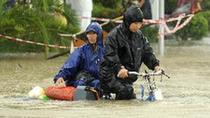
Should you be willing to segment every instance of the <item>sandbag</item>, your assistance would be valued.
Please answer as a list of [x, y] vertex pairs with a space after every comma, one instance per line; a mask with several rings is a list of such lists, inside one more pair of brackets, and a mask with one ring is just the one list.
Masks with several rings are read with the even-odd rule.
[[71, 86], [65, 87], [50, 86], [45, 89], [45, 93], [49, 98], [59, 100], [65, 100], [72, 101], [74, 100], [74, 96], [75, 94], [76, 88]]

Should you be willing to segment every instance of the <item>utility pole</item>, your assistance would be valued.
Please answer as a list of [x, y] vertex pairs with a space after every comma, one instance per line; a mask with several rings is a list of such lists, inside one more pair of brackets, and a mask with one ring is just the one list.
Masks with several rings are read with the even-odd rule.
[[[161, 24], [159, 26], [159, 50], [160, 56], [164, 56], [164, 46], [165, 48], [164, 39], [164, 25], [161, 21]], [[165, 0], [158, 0], [160, 1], [159, 4], [159, 18], [160, 20], [164, 20], [165, 10], [164, 6], [165, 2]]]

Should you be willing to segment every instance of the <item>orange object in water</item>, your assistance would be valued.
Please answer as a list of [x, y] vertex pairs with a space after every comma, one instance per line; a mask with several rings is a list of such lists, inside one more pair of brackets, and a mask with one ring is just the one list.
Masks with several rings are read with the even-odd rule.
[[67, 87], [60, 87], [54, 86], [50, 86], [45, 89], [45, 94], [50, 98], [58, 100], [64, 100], [73, 101], [74, 97], [74, 96], [76, 89], [77, 88], [69, 86]]

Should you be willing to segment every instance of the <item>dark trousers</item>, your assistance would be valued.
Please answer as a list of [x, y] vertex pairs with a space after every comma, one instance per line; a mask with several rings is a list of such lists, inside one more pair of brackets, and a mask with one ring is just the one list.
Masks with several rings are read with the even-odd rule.
[[78, 74], [75, 79], [69, 80], [68, 80], [65, 82], [67, 86], [75, 86], [73, 87], [82, 86], [87, 86], [92, 87], [96, 89], [100, 89], [100, 81], [97, 79], [96, 79], [91, 75], [87, 72], [81, 71], [83, 72], [78, 73]]
[[114, 93], [116, 94], [116, 98], [115, 99], [119, 100], [123, 100], [134, 99], [135, 97], [134, 90], [132, 85], [133, 84], [128, 82], [121, 80], [123, 79], [117, 78], [113, 76], [111, 79], [111, 81], [107, 82], [102, 82], [102, 85], [101, 86], [103, 90], [104, 94]]

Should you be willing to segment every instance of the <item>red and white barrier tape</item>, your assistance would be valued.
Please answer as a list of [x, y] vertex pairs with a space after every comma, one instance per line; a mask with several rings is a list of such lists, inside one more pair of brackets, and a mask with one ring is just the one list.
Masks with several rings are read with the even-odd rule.
[[[143, 23], [147, 25], [148, 24], [162, 24], [164, 25], [165, 33], [163, 34], [158, 34], [161, 35], [165, 35], [174, 33], [179, 30], [183, 28], [184, 26], [188, 24], [194, 15], [192, 14], [188, 15], [182, 14], [177, 17], [175, 18], [166, 19], [168, 20], [163, 19], [157, 20], [145, 19], [144, 18]], [[70, 47], [54, 45], [42, 43], [30, 41], [25, 40], [21, 39], [8, 36], [7, 36], [0, 34], [0, 38], [3, 38], [14, 41], [19, 42], [25, 43], [38, 45], [43, 46], [45, 46], [53, 48], [70, 49]], [[122, 20], [117, 20], [102, 18], [96, 18], [92, 17], [92, 18], [87, 17], [83, 17], [81, 18], [95, 20], [99, 21], [108, 22], [122, 23]], [[172, 21], [177, 21], [176, 25], [172, 30], [167, 26], [167, 22], [174, 22]], [[182, 19], [184, 18], [188, 18], [181, 24], [180, 24]], [[78, 34], [74, 34], [71, 36], [75, 36]]]
[[[159, 24], [163, 21], [167, 22], [171, 22], [176, 20], [180, 20], [178, 19], [187, 17], [192, 16], [194, 15], [192, 14], [186, 15], [183, 13], [184, 14], [180, 14], [179, 16], [167, 19], [161, 20], [157, 19], [159, 20], [147, 19], [145, 19], [143, 20], [144, 24]], [[84, 19], [88, 19], [97, 21], [108, 22], [108, 21], [112, 22], [112, 21], [117, 23], [121, 23], [124, 21], [120, 20], [117, 20], [113, 21], [113, 19], [105, 18], [90, 17], [86, 17], [84, 16], [79, 18]]]
[[[181, 14], [177, 17], [166, 19], [160, 19], [156, 20], [148, 19], [143, 19], [143, 23], [146, 25], [151, 24], [164, 24], [165, 31], [165, 35], [169, 34], [174, 33], [179, 30], [183, 28], [183, 27], [189, 23], [194, 15], [195, 14], [184, 15], [186, 14]], [[102, 18], [88, 17], [80, 17], [83, 19], [89, 19], [99, 21], [105, 22], [109, 22], [122, 23], [122, 20], [113, 21], [113, 19]], [[167, 22], [174, 22], [172, 21], [177, 21], [176, 25], [172, 30], [167, 26]], [[182, 19], [185, 19], [183, 18], [188, 18], [181, 24], [180, 24]]]
[[105, 22], [109, 22], [122, 23], [122, 20], [116, 20], [114, 21], [113, 19], [103, 18], [89, 17], [81, 17], [81, 19], [88, 19], [92, 20]]
[[[177, 20], [176, 26], [171, 30], [169, 28], [166, 23], [164, 23], [164, 27], [165, 29], [166, 35], [169, 34], [175, 33], [177, 31], [181, 29], [185, 26], [190, 22], [194, 15], [192, 14], [190, 15], [184, 16], [180, 16], [176, 18], [172, 19], [170, 19], [171, 21], [169, 22], [176, 20]], [[185, 18], [187, 17], [187, 19], [181, 24], [182, 19]]]
[[42, 43], [30, 41], [21, 39], [8, 36], [7, 36], [0, 34], [0, 38], [4, 38], [8, 40], [19, 42], [24, 43], [33, 44], [41, 46], [45, 46], [53, 48], [69, 49], [71, 48], [69, 47], [63, 46], [53, 45]]

